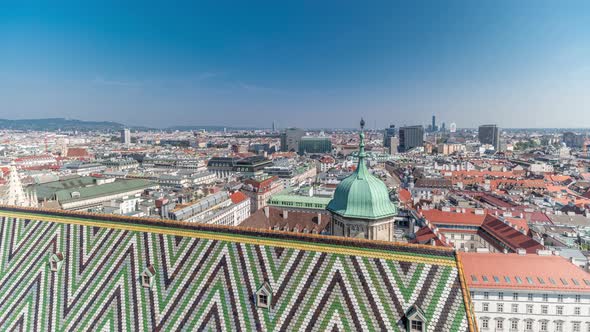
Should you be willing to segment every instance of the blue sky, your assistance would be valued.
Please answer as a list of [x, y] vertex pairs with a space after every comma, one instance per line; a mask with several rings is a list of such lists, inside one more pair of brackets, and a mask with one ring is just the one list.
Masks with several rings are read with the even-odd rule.
[[355, 127], [360, 116], [364, 116], [369, 126], [427, 124], [434, 113], [440, 121], [457, 123], [459, 127], [473, 127], [482, 123], [497, 123], [504, 127], [590, 127], [590, 1], [349, 1], [343, 0], [303, 1], [219, 1], [161, 2], [87, 2], [83, 6], [78, 2], [0, 2], [0, 118], [70, 117], [86, 120], [110, 120], [132, 125], [163, 126], [189, 124], [198, 125], [269, 126], [274, 119], [279, 126], [328, 127]]

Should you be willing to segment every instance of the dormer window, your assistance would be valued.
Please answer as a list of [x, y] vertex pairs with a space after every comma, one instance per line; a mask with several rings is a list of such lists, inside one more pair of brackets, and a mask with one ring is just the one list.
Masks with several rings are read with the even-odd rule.
[[412, 305], [407, 311], [405, 316], [406, 326], [406, 332], [426, 332], [426, 327], [427, 323], [425, 315], [423, 311], [416, 305]]
[[267, 281], [256, 291], [255, 298], [256, 304], [258, 308], [267, 309], [271, 308], [272, 294], [272, 289]]
[[142, 286], [146, 288], [150, 288], [153, 286], [155, 274], [156, 274], [155, 267], [154, 269], [153, 265], [149, 265], [149, 266], [145, 268], [140, 277], [140, 279]]
[[49, 262], [50, 268], [52, 272], [57, 272], [61, 267], [63, 263], [64, 257], [64, 255], [60, 252], [56, 252], [49, 257]]

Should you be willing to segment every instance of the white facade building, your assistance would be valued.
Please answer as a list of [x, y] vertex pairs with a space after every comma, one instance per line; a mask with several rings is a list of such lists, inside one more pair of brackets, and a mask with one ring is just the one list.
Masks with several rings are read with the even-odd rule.
[[539, 254], [528, 255], [492, 253], [460, 253], [464, 269], [465, 278], [471, 293], [473, 308], [480, 331], [531, 332], [583, 332], [590, 331], [590, 275], [564, 258], [552, 255], [550, 251], [540, 251]]

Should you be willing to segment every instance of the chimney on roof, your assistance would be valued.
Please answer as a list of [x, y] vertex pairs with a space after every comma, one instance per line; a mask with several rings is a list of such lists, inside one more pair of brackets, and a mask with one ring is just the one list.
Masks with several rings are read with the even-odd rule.
[[285, 220], [288, 219], [288, 210], [284, 210], [283, 213], [283, 217]]
[[508, 254], [508, 250], [505, 248], [504, 247], [503, 252], [504, 254]]
[[267, 207], [264, 207], [264, 213], [266, 218], [269, 218], [270, 214], [270, 210], [269, 212], [270, 207], [269, 206], [265, 206]]
[[322, 214], [318, 212], [317, 217], [317, 221], [318, 225], [321, 225], [321, 218]]
[[436, 242], [434, 238], [433, 237], [430, 241], [430, 245], [435, 246], [436, 246]]
[[551, 250], [545, 250], [537, 249], [537, 255], [542, 256], [551, 256], [552, 254]]
[[522, 248], [518, 248], [517, 251], [518, 255], [526, 255], [526, 250]]

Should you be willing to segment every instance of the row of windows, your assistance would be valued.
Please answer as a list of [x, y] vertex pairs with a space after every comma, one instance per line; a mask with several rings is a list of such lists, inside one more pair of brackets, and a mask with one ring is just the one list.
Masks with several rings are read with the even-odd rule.
[[[505, 325], [509, 326], [510, 330], [518, 330], [520, 323], [518, 320], [510, 320], [508, 324], [505, 323], [504, 320], [495, 320], [495, 327], [496, 331], [505, 329]], [[565, 323], [562, 321], [553, 321], [554, 331], [559, 332], [565, 332]], [[546, 320], [543, 320], [538, 322], [539, 331], [549, 331], [550, 322]], [[482, 330], [487, 330], [491, 328], [490, 319], [488, 318], [482, 318], [481, 322], [481, 326]], [[525, 331], [532, 331], [535, 325], [533, 320], [524, 320]], [[571, 322], [571, 330], [567, 330], [574, 332], [581, 332], [581, 322]], [[590, 332], [590, 324], [588, 324], [586, 329]]]
[[[475, 240], [475, 235], [469, 235], [469, 240]], [[461, 234], [460, 237], [461, 240], [465, 240], [465, 234]], [[450, 239], [455, 239], [455, 234], [450, 234]]]
[[[526, 304], [526, 314], [535, 314], [534, 305], [530, 304]], [[549, 314], [549, 305], [541, 305], [539, 314]], [[555, 315], [564, 315], [564, 306], [555, 306]], [[486, 302], [482, 303], [482, 312], [490, 312], [490, 304]], [[500, 312], [504, 312], [504, 307], [505, 309], [504, 303], [496, 303], [496, 311], [502, 313]], [[511, 313], [519, 313], [519, 304], [511, 304]], [[576, 315], [581, 315], [581, 307], [574, 307], [573, 314]]]
[[[557, 302], [564, 302], [565, 299], [573, 298], [576, 303], [581, 303], [581, 295], [578, 294], [573, 296], [566, 296], [563, 294], [557, 294]], [[512, 301], [517, 301], [521, 298], [519, 293], [512, 293]], [[527, 293], [527, 301], [532, 302], [534, 299], [534, 293]], [[545, 303], [549, 301], [549, 294], [542, 294], [542, 299]], [[504, 300], [504, 292], [498, 292], [497, 297], [498, 300]], [[490, 292], [483, 292], [483, 298], [487, 301], [490, 297]], [[472, 298], [475, 295], [472, 291]]]
[[[563, 278], [559, 278], [560, 284], [567, 286], [570, 282], [574, 285], [578, 286], [581, 284], [580, 281], [574, 278], [568, 279]], [[514, 276], [514, 279], [517, 284], [523, 284], [523, 279], [519, 276]], [[527, 276], [525, 278], [528, 284], [535, 284], [535, 280], [531, 277]], [[546, 285], [546, 281], [541, 277], [537, 277], [537, 282], [542, 285]], [[507, 283], [513, 282], [510, 276], [503, 276], [503, 280]], [[557, 281], [553, 278], [549, 276], [548, 281], [553, 285], [557, 285]], [[486, 275], [482, 275], [481, 278], [483, 282], [489, 282], [489, 277]], [[492, 277], [495, 283], [500, 283], [500, 277], [493, 275]], [[471, 275], [472, 281], [476, 283], [479, 282], [477, 275]], [[590, 286], [590, 280], [584, 278], [583, 281], [587, 286]]]
[[301, 207], [314, 208], [325, 208], [325, 206], [321, 204], [315, 203], [292, 202], [288, 201], [281, 201], [271, 200], [270, 203], [274, 205], [291, 206]]

